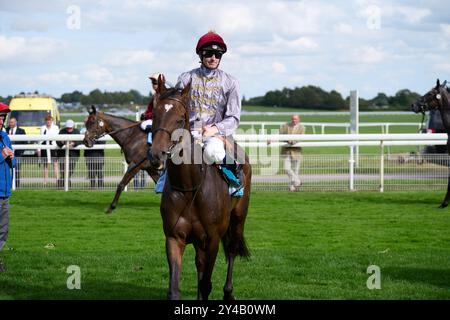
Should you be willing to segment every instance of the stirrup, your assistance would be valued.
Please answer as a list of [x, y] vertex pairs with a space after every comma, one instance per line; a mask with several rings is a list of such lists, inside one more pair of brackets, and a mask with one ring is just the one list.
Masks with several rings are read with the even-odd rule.
[[239, 187], [241, 188], [237, 188], [230, 186], [229, 187], [229, 195], [230, 193], [231, 197], [238, 198], [242, 198], [244, 194], [244, 186]]

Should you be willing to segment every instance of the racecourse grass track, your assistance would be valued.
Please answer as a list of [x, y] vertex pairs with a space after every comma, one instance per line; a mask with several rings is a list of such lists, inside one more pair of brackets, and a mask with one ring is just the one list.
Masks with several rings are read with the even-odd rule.
[[[252, 255], [249, 261], [237, 259], [234, 275], [234, 288], [237, 299], [450, 299], [450, 209], [437, 209], [444, 192], [389, 192], [299, 193], [253, 191], [246, 226], [246, 239]], [[77, 192], [16, 191], [10, 200], [11, 210], [9, 242], [0, 256], [9, 270], [0, 275], [0, 299], [165, 299], [168, 285], [168, 269], [165, 254], [162, 222], [159, 211], [160, 196], [150, 192], [130, 192], [123, 194], [118, 207], [110, 217], [103, 213], [113, 196], [112, 192]], [[196, 299], [196, 277], [193, 246], [189, 245], [185, 251], [181, 287], [183, 299]], [[221, 249], [214, 269], [212, 299], [221, 299], [226, 270], [224, 255]], [[69, 290], [66, 286], [68, 275], [66, 268], [75, 264], [81, 268], [81, 290]], [[369, 275], [366, 269], [371, 265], [378, 265], [381, 271], [381, 289], [368, 290], [366, 284]]]

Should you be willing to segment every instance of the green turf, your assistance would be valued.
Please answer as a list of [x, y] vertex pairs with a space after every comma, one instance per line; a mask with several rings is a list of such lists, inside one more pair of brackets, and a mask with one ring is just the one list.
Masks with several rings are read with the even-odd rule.
[[[313, 193], [253, 192], [246, 228], [246, 238], [252, 254], [250, 261], [238, 260], [235, 267], [234, 285], [236, 296], [241, 299], [450, 299], [450, 210], [436, 209], [444, 192], [397, 192]], [[165, 299], [168, 281], [168, 270], [165, 255], [162, 222], [159, 212], [159, 196], [149, 192], [123, 194], [117, 210], [110, 217], [102, 213], [114, 195], [110, 192], [73, 192], [17, 191], [10, 200], [11, 206], [10, 237], [6, 248], [0, 256], [9, 270], [0, 275], [0, 299]], [[196, 295], [196, 279], [193, 249], [190, 245], [185, 252], [181, 287], [183, 298], [194, 299]], [[212, 299], [221, 299], [226, 270], [222, 252], [220, 252], [213, 277]], [[67, 269], [71, 264], [81, 267], [81, 290], [66, 289]], [[366, 287], [367, 269], [372, 264], [381, 268], [381, 290], [370, 290]], [[55, 248], [44, 248], [51, 243]]]

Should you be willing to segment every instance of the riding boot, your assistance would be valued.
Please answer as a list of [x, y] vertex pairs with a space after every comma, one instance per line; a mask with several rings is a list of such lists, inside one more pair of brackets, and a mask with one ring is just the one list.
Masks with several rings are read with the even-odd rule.
[[147, 157], [148, 158], [150, 162], [152, 158], [151, 155], [152, 137], [152, 128], [149, 124], [146, 128], [146, 132], [148, 133], [147, 142], [148, 146]]

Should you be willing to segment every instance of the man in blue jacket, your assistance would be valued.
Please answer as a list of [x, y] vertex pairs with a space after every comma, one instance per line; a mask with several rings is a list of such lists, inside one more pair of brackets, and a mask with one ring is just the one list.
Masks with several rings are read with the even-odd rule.
[[[8, 234], [9, 216], [9, 197], [11, 196], [12, 178], [12, 171], [16, 164], [16, 160], [14, 156], [14, 152], [12, 148], [11, 142], [7, 134], [3, 129], [4, 123], [6, 116], [10, 111], [8, 105], [0, 102], [0, 148], [1, 152], [0, 159], [0, 252], [1, 252], [6, 242]], [[4, 265], [0, 260], [0, 273], [7, 271]]]

